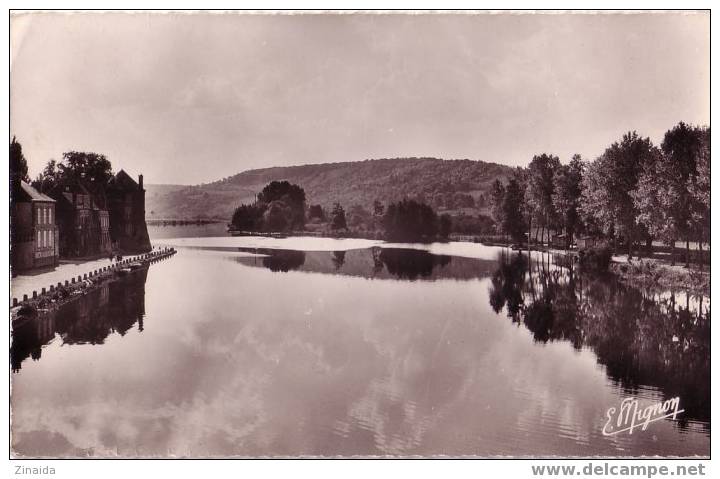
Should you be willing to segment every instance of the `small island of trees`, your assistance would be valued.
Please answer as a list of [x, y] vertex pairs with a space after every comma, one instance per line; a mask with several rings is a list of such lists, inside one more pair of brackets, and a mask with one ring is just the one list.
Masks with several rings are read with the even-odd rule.
[[432, 208], [425, 203], [410, 199], [405, 199], [391, 203], [386, 207], [379, 201], [374, 201], [372, 213], [359, 205], [353, 205], [347, 214], [342, 204], [334, 203], [329, 213], [322, 206], [317, 204], [306, 206], [306, 196], [302, 187], [285, 181], [273, 181], [264, 187], [253, 204], [241, 204], [234, 212], [230, 226], [230, 231], [236, 233], [264, 233], [281, 234], [314, 232], [332, 236], [338, 235], [383, 238], [394, 241], [433, 241], [439, 239], [447, 239], [451, 230], [451, 219], [449, 215], [438, 216]]

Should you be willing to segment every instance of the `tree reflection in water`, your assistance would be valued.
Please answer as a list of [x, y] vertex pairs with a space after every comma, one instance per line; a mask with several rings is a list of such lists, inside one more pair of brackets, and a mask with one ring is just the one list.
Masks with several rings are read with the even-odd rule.
[[346, 253], [345, 251], [335, 251], [334, 253], [333, 251], [333, 256], [332, 261], [336, 269], [340, 269], [343, 265], [345, 261], [345, 257]]
[[300, 268], [305, 263], [305, 254], [303, 251], [287, 250], [269, 250], [262, 254], [268, 254], [262, 260], [263, 266], [264, 266], [274, 272], [288, 272]]
[[381, 250], [379, 258], [385, 266], [390, 274], [400, 279], [415, 280], [421, 277], [431, 277], [433, 270], [437, 265], [443, 267], [449, 264], [451, 260], [451, 256], [439, 255], [435, 255], [423, 250], [409, 249], [390, 248]]
[[73, 301], [66, 304], [54, 311], [38, 315], [26, 321], [13, 325], [11, 355], [11, 367], [14, 372], [20, 371], [22, 362], [29, 357], [35, 360], [41, 359], [42, 347], [52, 341], [58, 335], [64, 344], [103, 344], [107, 337], [114, 333], [125, 335], [137, 322], [139, 331], [143, 331], [144, 327], [143, 321], [145, 313], [145, 285], [148, 269], [144, 268], [136, 271], [127, 276], [102, 286]]
[[[661, 390], [665, 398], [679, 396], [685, 411], [679, 424], [684, 427], [689, 419], [704, 421], [709, 429], [710, 411], [710, 312], [708, 307], [702, 308], [706, 298], [698, 298], [691, 304], [689, 295], [677, 292], [661, 295], [644, 292], [620, 282], [613, 275], [595, 276], [579, 274], [571, 264], [561, 265], [559, 261], [550, 261], [550, 255], [542, 255], [540, 261], [528, 261], [527, 255], [502, 253], [498, 260], [498, 267], [492, 277], [488, 301], [496, 314], [504, 309], [513, 321], [524, 325], [538, 342], [569, 341], [576, 349], [589, 348], [596, 354], [598, 362], [605, 366], [608, 376], [629, 394], [636, 393], [639, 388], [655, 387]], [[679, 296], [686, 300], [677, 301]]]
[[436, 255], [423, 250], [396, 248], [374, 248], [343, 251], [302, 251], [264, 248], [238, 248], [238, 251], [264, 256], [242, 257], [232, 257], [233, 261], [252, 267], [262, 266], [276, 272], [298, 271], [355, 276], [370, 278], [393, 278], [403, 280], [434, 280], [440, 278], [465, 279], [486, 277], [495, 265], [494, 261], [453, 257], [445, 255]]

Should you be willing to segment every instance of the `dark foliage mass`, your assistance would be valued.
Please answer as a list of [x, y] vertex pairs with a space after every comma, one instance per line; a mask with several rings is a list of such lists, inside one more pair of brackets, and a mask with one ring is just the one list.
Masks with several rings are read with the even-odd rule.
[[31, 184], [41, 192], [50, 191], [57, 185], [65, 181], [82, 180], [87, 186], [103, 188], [113, 176], [112, 165], [105, 155], [91, 152], [68, 151], [64, 153], [61, 163], [51, 159], [42, 171]]
[[9, 149], [9, 164], [11, 181], [14, 180], [18, 180], [27, 181], [28, 177], [28, 169], [27, 162], [22, 151], [22, 147], [20, 143], [16, 141], [16, 137], [13, 137]]
[[275, 272], [286, 272], [300, 268], [305, 263], [305, 254], [303, 251], [287, 250], [267, 250], [268, 255], [263, 258], [262, 262], [265, 267]]
[[445, 266], [450, 263], [452, 257], [443, 255], [435, 255], [423, 250], [407, 249], [383, 248], [379, 256], [380, 259], [387, 269], [389, 273], [401, 279], [411, 280], [415, 280], [422, 277], [429, 277], [436, 266]]
[[403, 200], [397, 203], [391, 203], [388, 207], [383, 218], [383, 222], [386, 238], [393, 241], [421, 241], [434, 239], [438, 232], [438, 219], [436, 214], [429, 205], [412, 200]]
[[438, 234], [442, 238], [448, 238], [452, 228], [452, 217], [448, 214], [442, 214], [439, 218]]
[[347, 229], [347, 224], [346, 219], [345, 212], [343, 208], [339, 203], [335, 203], [332, 210], [331, 215], [331, 226], [333, 230], [338, 230]]
[[273, 181], [264, 187], [257, 197], [256, 201], [251, 204], [243, 204], [234, 211], [231, 222], [234, 229], [240, 231], [255, 231], [282, 232], [303, 229], [305, 224], [305, 193], [302, 188], [286, 181]]
[[235, 210], [232, 219], [232, 224], [235, 229], [243, 231], [262, 231], [263, 227], [263, 217], [264, 209], [259, 205], [255, 204], [249, 205], [243, 204]]
[[308, 219], [316, 219], [320, 221], [325, 221], [326, 217], [325, 212], [323, 208], [320, 204], [316, 204], [310, 206], [308, 210]]

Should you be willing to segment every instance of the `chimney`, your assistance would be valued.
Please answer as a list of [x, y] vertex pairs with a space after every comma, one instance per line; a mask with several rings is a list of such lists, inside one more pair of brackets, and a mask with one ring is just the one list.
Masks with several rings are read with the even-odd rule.
[[139, 188], [142, 189], [143, 189], [143, 176], [141, 173], [139, 176]]

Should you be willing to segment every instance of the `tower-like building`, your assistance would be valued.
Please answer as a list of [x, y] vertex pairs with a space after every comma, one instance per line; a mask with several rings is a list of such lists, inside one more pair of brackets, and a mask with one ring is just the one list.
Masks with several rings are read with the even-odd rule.
[[138, 182], [134, 181], [124, 170], [120, 170], [117, 174], [112, 177], [108, 183], [106, 191], [110, 226], [110, 235], [113, 247], [124, 253], [140, 253], [150, 251], [151, 247], [147, 226], [145, 222], [145, 191], [143, 187], [143, 175], [139, 175]]

